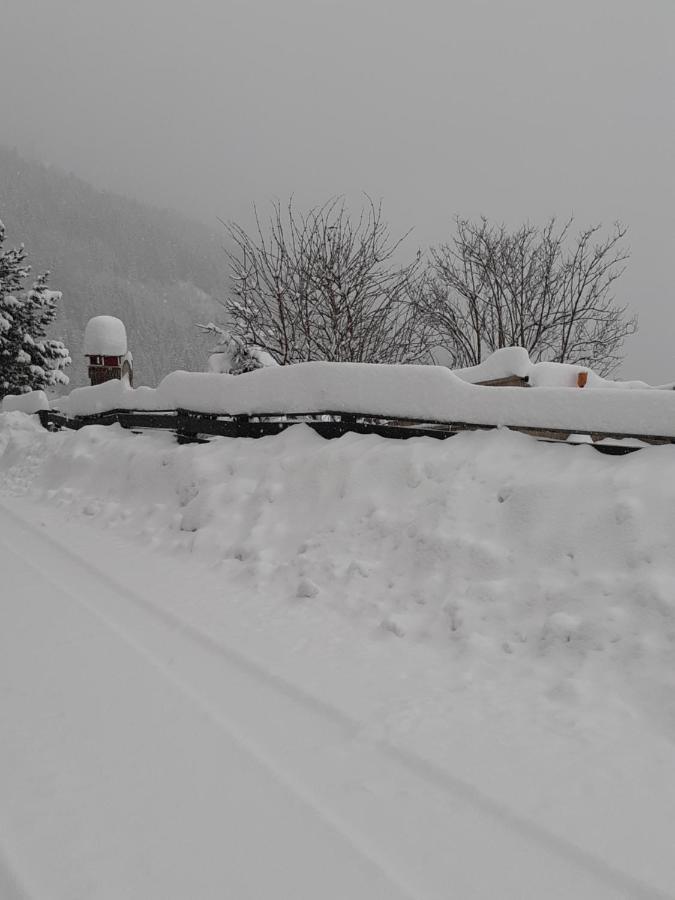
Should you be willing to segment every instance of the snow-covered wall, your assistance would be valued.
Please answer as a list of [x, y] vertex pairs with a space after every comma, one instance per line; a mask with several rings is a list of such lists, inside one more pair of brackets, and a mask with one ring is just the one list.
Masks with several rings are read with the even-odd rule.
[[620, 390], [599, 388], [594, 390], [547, 386], [535, 389], [482, 387], [470, 384], [443, 367], [312, 362], [283, 367], [262, 369], [235, 377], [226, 374], [173, 372], [156, 388], [131, 389], [118, 381], [76, 390], [58, 403], [61, 410], [71, 416], [94, 414], [117, 408], [151, 410], [184, 408], [198, 412], [228, 415], [336, 411], [443, 422], [647, 435], [675, 436], [675, 392], [648, 389]]

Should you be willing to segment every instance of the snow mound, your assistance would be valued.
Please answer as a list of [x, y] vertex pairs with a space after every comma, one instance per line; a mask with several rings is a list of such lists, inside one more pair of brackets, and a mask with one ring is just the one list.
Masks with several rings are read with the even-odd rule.
[[583, 373], [586, 377], [584, 390], [594, 389], [623, 390], [652, 390], [651, 386], [641, 381], [617, 381], [603, 378], [586, 367], [577, 365], [548, 362], [541, 362], [536, 364], [532, 364], [529, 371], [529, 386], [534, 387], [555, 387], [578, 388], [578, 376]]
[[473, 384], [512, 377], [527, 378], [530, 387], [555, 387], [578, 388], [578, 375], [583, 373], [586, 377], [585, 388], [626, 389], [653, 389], [647, 383], [640, 381], [616, 381], [599, 376], [586, 366], [552, 362], [532, 363], [526, 349], [521, 347], [499, 349], [477, 366], [452, 370], [453, 374], [465, 381]]
[[116, 409], [156, 410], [160, 408], [160, 398], [156, 389], [142, 386], [137, 388], [132, 388], [126, 379], [112, 379], [97, 385], [89, 386], [74, 389], [68, 396], [60, 398], [54, 405], [62, 412], [70, 417], [93, 415]]
[[102, 315], [90, 319], [85, 329], [84, 338], [84, 355], [124, 356], [128, 351], [126, 330], [122, 321], [118, 318], [112, 316]]
[[47, 396], [44, 391], [39, 390], [17, 395], [6, 395], [2, 400], [0, 408], [2, 412], [9, 412], [16, 411], [28, 414], [32, 414], [44, 409], [49, 409], [49, 402]]
[[479, 382], [496, 380], [513, 376], [524, 378], [528, 376], [532, 368], [527, 349], [520, 347], [499, 349], [478, 365], [466, 368], [452, 370], [453, 374], [465, 381], [475, 384]]
[[546, 445], [510, 432], [464, 434], [443, 442], [424, 439], [397, 441], [358, 434], [327, 442], [300, 425], [277, 437], [256, 440], [221, 439], [204, 446], [177, 446], [168, 434], [135, 436], [113, 425], [52, 434], [22, 425], [12, 415], [1, 417], [0, 480], [29, 489], [49, 501], [174, 557], [187, 554], [220, 568], [229, 594], [264, 598], [276, 608], [303, 603], [358, 622], [360, 627], [415, 643], [431, 644], [454, 657], [464, 672], [492, 672], [494, 679], [524, 679], [534, 696], [557, 697], [567, 708], [605, 703], [608, 689], [675, 737], [675, 603], [671, 586], [675, 580], [675, 456], [670, 447], [648, 448], [628, 457], [604, 457], [590, 448]]

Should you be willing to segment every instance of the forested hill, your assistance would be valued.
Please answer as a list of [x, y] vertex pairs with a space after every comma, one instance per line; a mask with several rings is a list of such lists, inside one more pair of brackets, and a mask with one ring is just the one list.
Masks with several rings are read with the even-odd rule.
[[93, 314], [117, 315], [125, 322], [135, 362], [135, 383], [155, 385], [164, 374], [177, 368], [204, 369], [210, 343], [194, 327], [194, 322], [223, 317], [217, 298], [222, 297], [227, 285], [227, 262], [223, 249], [224, 235], [172, 212], [153, 208], [119, 196], [98, 190], [78, 178], [51, 167], [26, 160], [13, 151], [0, 146], [0, 218], [7, 228], [7, 246], [24, 243], [34, 276], [49, 269], [51, 287], [64, 293], [60, 314], [52, 336], [64, 338], [74, 360], [68, 372], [72, 387], [86, 382], [86, 371], [82, 355], [82, 339], [85, 323]]

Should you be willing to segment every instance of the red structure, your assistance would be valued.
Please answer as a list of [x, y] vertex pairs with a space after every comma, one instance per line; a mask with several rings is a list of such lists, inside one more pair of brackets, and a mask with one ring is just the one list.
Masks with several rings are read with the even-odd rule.
[[91, 384], [94, 385], [115, 379], [121, 380], [125, 376], [128, 380], [130, 385], [133, 386], [133, 371], [129, 361], [126, 357], [118, 356], [89, 355], [88, 373]]
[[84, 347], [85, 355], [88, 359], [88, 373], [91, 384], [96, 385], [111, 380], [127, 380], [131, 387], [133, 383], [133, 372], [132, 357], [127, 347], [127, 337], [124, 325], [119, 319], [109, 316], [97, 316], [90, 320], [85, 328]]

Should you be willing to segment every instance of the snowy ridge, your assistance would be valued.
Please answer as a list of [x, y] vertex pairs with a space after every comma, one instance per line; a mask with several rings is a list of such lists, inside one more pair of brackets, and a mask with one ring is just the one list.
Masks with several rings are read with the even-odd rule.
[[402, 366], [313, 362], [284, 367], [268, 368], [236, 376], [223, 374], [175, 372], [168, 375], [157, 388], [132, 389], [119, 381], [73, 390], [69, 396], [58, 401], [58, 407], [69, 416], [90, 415], [114, 409], [164, 410], [182, 408], [198, 412], [228, 415], [284, 413], [291, 414], [330, 411], [447, 423], [457, 422], [490, 425], [675, 437], [675, 392], [654, 390], [574, 389], [563, 387], [542, 387], [535, 390], [508, 387], [494, 388], [469, 384], [445, 368], [433, 366]]

